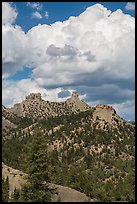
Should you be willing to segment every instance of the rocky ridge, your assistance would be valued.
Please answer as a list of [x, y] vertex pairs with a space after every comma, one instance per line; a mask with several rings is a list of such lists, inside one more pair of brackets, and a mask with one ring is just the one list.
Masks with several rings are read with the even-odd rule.
[[91, 107], [84, 102], [79, 99], [79, 94], [78, 96], [77, 92], [73, 92], [71, 98], [70, 98], [63, 102], [52, 102], [43, 100], [40, 93], [32, 93], [28, 96], [27, 96], [25, 100], [24, 100], [20, 103], [16, 104], [11, 108], [7, 108], [8, 111], [17, 115], [18, 116], [24, 116], [36, 118], [43, 118], [53, 116], [68, 114], [73, 113], [71, 112], [75, 113], [79, 111], [85, 111], [91, 109]]
[[74, 113], [74, 114], [90, 110], [92, 111], [92, 115], [91, 122], [94, 123], [98, 123], [97, 128], [100, 129], [105, 129], [108, 124], [112, 129], [117, 128], [117, 124], [118, 125], [130, 124], [128, 122], [123, 119], [117, 114], [115, 109], [112, 106], [103, 104], [99, 104], [94, 107], [92, 107], [87, 104], [83, 101], [81, 101], [77, 92], [73, 92], [71, 97], [66, 100], [67, 101], [61, 102], [56, 102], [46, 101], [41, 98], [41, 94], [39, 93], [32, 93], [25, 98], [21, 103], [16, 104], [12, 107], [11, 108], [7, 108], [4, 106], [2, 106], [2, 114], [3, 118], [2, 119], [3, 129], [6, 128], [16, 128], [17, 126], [16, 120], [17, 121], [22, 118], [22, 119], [26, 117], [31, 118], [33, 122], [30, 125], [37, 122], [37, 119], [44, 119], [52, 117], [67, 115]]

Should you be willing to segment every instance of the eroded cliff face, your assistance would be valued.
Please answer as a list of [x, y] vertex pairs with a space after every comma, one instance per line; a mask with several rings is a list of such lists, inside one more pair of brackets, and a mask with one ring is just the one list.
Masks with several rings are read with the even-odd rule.
[[66, 100], [66, 102], [70, 108], [73, 108], [71, 109], [75, 112], [80, 111], [85, 111], [91, 109], [91, 107], [83, 101], [81, 101], [77, 92], [73, 92], [71, 97], [70, 98]]
[[117, 128], [118, 125], [122, 125], [127, 121], [125, 121], [121, 118], [120, 117], [116, 112], [116, 111], [112, 106], [103, 104], [100, 104], [96, 105], [96, 106], [93, 113], [93, 121], [96, 122], [94, 121], [98, 120], [100, 125], [99, 124], [99, 128], [103, 129], [104, 128], [106, 123], [109, 123], [106, 125], [108, 125], [112, 128]]

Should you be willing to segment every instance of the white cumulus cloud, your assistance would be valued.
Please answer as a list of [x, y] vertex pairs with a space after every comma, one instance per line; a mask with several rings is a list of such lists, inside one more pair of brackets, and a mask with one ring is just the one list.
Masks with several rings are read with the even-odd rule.
[[125, 7], [126, 10], [135, 10], [135, 2], [128, 2]]
[[32, 13], [32, 18], [42, 19], [42, 15], [37, 11]]
[[49, 14], [48, 11], [45, 11], [45, 15], [44, 15], [47, 20], [49, 18]]
[[42, 10], [43, 6], [44, 5], [38, 2], [27, 2], [27, 4], [25, 4], [31, 8], [38, 10]]
[[8, 76], [15, 74], [18, 71], [23, 69], [24, 65], [28, 63], [29, 61], [28, 57], [29, 53], [29, 46], [28, 42], [27, 37], [20, 27], [19, 26], [13, 27], [12, 25], [8, 24], [2, 26], [2, 71], [3, 75]]
[[56, 22], [50, 26], [46, 25], [39, 25], [28, 31], [28, 37], [33, 54], [31, 58], [33, 68], [33, 77], [41, 83], [49, 85], [60, 85], [74, 83], [78, 80], [78, 75], [85, 77], [100, 70], [106, 76], [114, 78], [125, 79], [134, 78], [134, 55], [135, 31], [134, 18], [128, 15], [123, 14], [121, 10], [118, 10], [112, 13], [99, 4], [94, 6], [90, 7], [83, 13], [80, 16], [71, 18], [69, 20], [62, 22]]
[[8, 2], [2, 2], [2, 24], [5, 24], [10, 23], [10, 24], [14, 23], [18, 14], [16, 9], [12, 7], [12, 3]]
[[[3, 94], [2, 95], [3, 104], [7, 107], [10, 107], [17, 103], [23, 102], [21, 101], [25, 99], [25, 97], [31, 93], [41, 93], [42, 99], [51, 101], [55, 101], [60, 102], [65, 100], [69, 97], [61, 98], [59, 98], [58, 95], [61, 91], [65, 91], [64, 90], [63, 88], [57, 88], [50, 90], [51, 89], [46, 89], [42, 87], [39, 86], [35, 80], [29, 79], [23, 79], [19, 81], [3, 80], [2, 89]], [[69, 91], [72, 92], [72, 90]]]

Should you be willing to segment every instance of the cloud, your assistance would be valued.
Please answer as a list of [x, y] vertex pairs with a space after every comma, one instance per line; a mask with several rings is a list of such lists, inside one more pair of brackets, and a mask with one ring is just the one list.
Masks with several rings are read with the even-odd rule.
[[47, 20], [49, 17], [49, 15], [48, 10], [47, 12], [46, 10], [44, 15]]
[[6, 2], [2, 2], [2, 24], [5, 24], [10, 23], [10, 24], [14, 23], [16, 19], [18, 14], [16, 9], [12, 7], [12, 3]]
[[[35, 80], [31, 79], [23, 79], [19, 81], [13, 81], [9, 80], [5, 79], [7, 80], [3, 80], [2, 88], [2, 92], [5, 94], [2, 94], [2, 99], [3, 103], [6, 107], [10, 107], [17, 103], [18, 103], [22, 102], [25, 98], [25, 97], [31, 93], [41, 93], [42, 97], [42, 99], [52, 101], [56, 101], [60, 102], [65, 100], [69, 97], [65, 97], [63, 98], [58, 96], [59, 93], [65, 91], [63, 88], [47, 89], [44, 88], [39, 86]], [[72, 90], [69, 91], [72, 92]]]
[[28, 42], [27, 37], [20, 27], [19, 26], [13, 27], [12, 25], [8, 24], [2, 26], [2, 74], [5, 76], [9, 76], [15, 74], [17, 71], [22, 70], [23, 70], [23, 68], [29, 61], [28, 57], [29, 53], [29, 46]]
[[[61, 100], [55, 90], [63, 88], [65, 91], [76, 90], [82, 95], [85, 95], [85, 99], [89, 102], [98, 102], [116, 104], [124, 104], [126, 110], [130, 103], [125, 101], [134, 101], [135, 55], [135, 18], [125, 14], [119, 9], [113, 13], [100, 4], [97, 4], [88, 8], [77, 17], [71, 17], [67, 20], [63, 22], [56, 22], [50, 25], [45, 24], [41, 25], [40, 24], [32, 28], [26, 33], [20, 28], [18, 26], [4, 25], [2, 31], [3, 39], [3, 73], [5, 77], [16, 72], [17, 71], [28, 65], [32, 70], [31, 78], [29, 82], [33, 85], [34, 89], [39, 87], [42, 90], [48, 90], [56, 92], [56, 100]], [[21, 92], [24, 94], [22, 85]]]
[[[135, 41], [134, 37], [134, 18], [127, 15], [123, 14], [121, 10], [112, 13], [102, 6], [97, 5], [87, 9], [87, 10], [78, 17], [75, 17], [63, 22], [56, 22], [50, 26], [46, 25], [40, 25], [33, 28], [28, 32], [28, 37], [33, 50], [32, 63], [34, 67], [33, 72], [33, 77], [38, 80], [42, 84], [46, 84], [48, 86], [56, 85], [56, 86], [76, 83], [80, 84], [87, 81], [88, 76], [90, 82], [89, 76], [93, 78], [92, 76], [98, 77], [98, 80], [94, 80], [99, 82], [102, 77], [102, 84], [104, 79], [110, 81], [114, 79], [125, 80], [134, 78], [134, 45]], [[88, 23], [92, 18], [92, 22]], [[39, 38], [35, 36], [42, 36]]]
[[43, 9], [43, 4], [38, 2], [27, 2], [26, 5], [31, 8], [35, 10], [36, 10], [36, 11], [32, 13], [32, 18], [42, 19], [44, 16], [47, 20], [49, 17], [49, 15], [48, 11], [45, 11], [43, 15], [39, 12]]
[[37, 11], [32, 13], [32, 18], [42, 19], [42, 15]]
[[126, 10], [135, 10], [135, 2], [128, 2], [125, 7]]
[[64, 90], [60, 92], [59, 91], [58, 96], [60, 98], [71, 97], [71, 95], [70, 91], [66, 90]]
[[29, 7], [40, 11], [41, 9], [42, 11], [43, 6], [44, 5], [38, 2], [27, 2], [26, 6], [27, 5]]
[[129, 120], [130, 121], [135, 121], [135, 101], [134, 99], [132, 100], [128, 100], [124, 102], [117, 104], [112, 104], [113, 106], [116, 110], [119, 115], [125, 119]]
[[77, 57], [81, 57], [80, 58], [84, 57], [86, 60], [92, 62], [90, 61], [95, 61], [95, 56], [92, 55], [90, 51], [83, 52], [83, 53], [76, 48], [75, 48], [72, 46], [65, 44], [64, 47], [56, 47], [56, 46], [52, 44], [47, 48], [46, 52], [49, 56], [54, 57], [64, 56], [68, 57], [67, 60], [71, 58], [71, 61], [77, 54]]
[[[115, 109], [117, 113], [118, 114], [125, 119], [130, 120], [135, 120], [135, 90], [131, 90], [128, 88], [123, 89], [116, 85], [105, 84], [102, 86], [95, 86], [97, 87], [91, 86], [75, 86], [75, 88], [80, 94], [84, 96], [83, 99], [85, 101], [90, 105], [92, 106], [92, 107], [97, 105], [98, 104], [108, 104], [115, 108]], [[72, 88], [70, 87], [69, 87], [70, 89]], [[85, 97], [84, 95], [85, 93]]]
[[56, 46], [52, 44], [53, 45], [50, 45], [47, 49], [46, 53], [49, 55], [54, 57], [59, 56], [72, 56], [76, 55], [77, 51], [78, 50], [73, 47], [69, 45], [64, 44], [66, 45], [65, 46], [61, 48], [60, 47], [56, 47]]
[[101, 86], [92, 87], [94, 86], [82, 86], [74, 87], [79, 91], [77, 92], [82, 93], [80, 94], [86, 93], [86, 95], [85, 100], [90, 103], [92, 100], [92, 104], [96, 105], [96, 101], [98, 101], [103, 104], [112, 104], [121, 103], [131, 99], [134, 100], [135, 96], [135, 91], [127, 88], [123, 89], [118, 86], [119, 85], [111, 84], [105, 84]]
[[[103, 87], [102, 88], [98, 87], [95, 89], [92, 87], [87, 86], [83, 87], [76, 87], [73, 90], [72, 87], [64, 88], [47, 89], [39, 86], [39, 85], [35, 80], [29, 79], [23, 79], [19, 81], [3, 80], [2, 89], [3, 94], [2, 95], [2, 99], [3, 103], [6, 107], [10, 107], [17, 103], [20, 103], [23, 99], [24, 101], [25, 97], [31, 93], [41, 93], [44, 100], [54, 101], [59, 102], [64, 101], [71, 96], [72, 92], [76, 90], [79, 92], [81, 100], [83, 100], [93, 107], [97, 104], [104, 103], [109, 101], [110, 102], [110, 94], [117, 94], [120, 99], [120, 95], [121, 93], [124, 97], [124, 93], [122, 93], [122, 90], [117, 92], [118, 88], [114, 87], [110, 86], [112, 87], [107, 86]], [[107, 103], [113, 106], [118, 114], [125, 119], [131, 120], [135, 120], [135, 103], [134, 96], [135, 98], [134, 92], [127, 95], [132, 95], [131, 96], [131, 100], [129, 96], [127, 98], [124, 102], [119, 103], [119, 102], [114, 104], [112, 99], [111, 103]], [[99, 98], [100, 93], [101, 94], [103, 95]], [[110, 89], [110, 91], [109, 91], [105, 89]]]
[[40, 89], [36, 82], [30, 79], [24, 79], [19, 81], [3, 80], [2, 88], [2, 92], [5, 93], [2, 95], [3, 103], [8, 107], [12, 106], [16, 103], [18, 103], [25, 99], [25, 96], [29, 94], [31, 92], [42, 92], [43, 94], [43, 88]]

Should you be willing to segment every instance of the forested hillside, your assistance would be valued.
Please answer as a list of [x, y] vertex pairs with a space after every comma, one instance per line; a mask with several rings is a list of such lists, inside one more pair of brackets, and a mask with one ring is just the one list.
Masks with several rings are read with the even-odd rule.
[[[8, 126], [3, 128], [2, 151], [2, 159], [5, 164], [14, 168], [21, 170], [29, 175], [33, 174], [33, 171], [37, 171], [37, 175], [43, 175], [40, 182], [48, 181], [56, 184], [73, 188], [85, 194], [95, 201], [135, 201], [135, 126], [120, 118], [112, 107], [103, 105], [97, 105], [99, 106], [82, 111], [78, 111], [67, 114], [42, 118], [35, 118], [24, 116], [20, 116], [16, 114], [6, 114], [5, 108], [3, 111], [5, 118], [15, 124], [16, 124], [16, 127], [12, 127]], [[29, 182], [31, 183], [34, 178], [28, 178]], [[49, 177], [44, 177], [45, 173]], [[40, 187], [41, 183], [37, 183]], [[38, 191], [41, 192], [41, 187]]]

